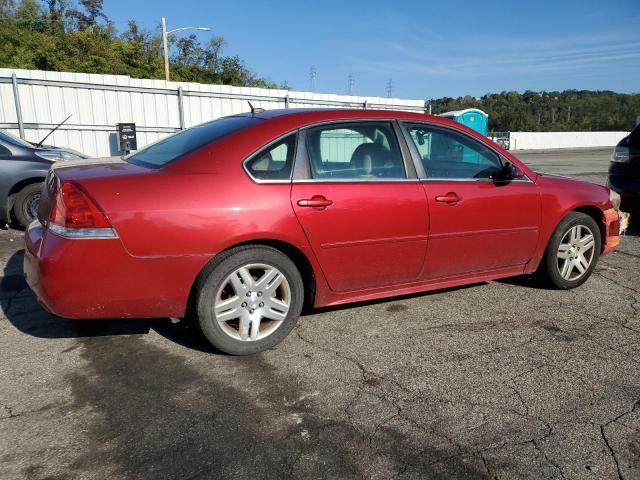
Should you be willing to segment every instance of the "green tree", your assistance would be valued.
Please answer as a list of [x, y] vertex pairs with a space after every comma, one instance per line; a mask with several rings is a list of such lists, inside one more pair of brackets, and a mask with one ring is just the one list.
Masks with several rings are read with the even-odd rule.
[[99, 19], [105, 20], [108, 24], [108, 19], [103, 10], [103, 0], [80, 0], [80, 3], [85, 11], [74, 8], [68, 12], [68, 16], [76, 21], [79, 30], [93, 29], [100, 26]]
[[[149, 32], [141, 29], [134, 20], [129, 22], [126, 30], [119, 36], [104, 9], [104, 0], [81, 0], [77, 2], [70, 0], [0, 0], [0, 66], [17, 68], [96, 73], [123, 74], [138, 78], [164, 78], [160, 32]], [[237, 57], [228, 57], [223, 54], [224, 38], [215, 36], [202, 46], [194, 36], [170, 39], [174, 53], [171, 58], [172, 79], [208, 83], [222, 83], [245, 86], [276, 86], [270, 82], [257, 76]]]

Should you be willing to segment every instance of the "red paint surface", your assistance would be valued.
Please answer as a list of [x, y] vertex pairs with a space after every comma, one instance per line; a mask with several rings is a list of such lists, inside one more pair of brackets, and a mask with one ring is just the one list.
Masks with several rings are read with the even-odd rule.
[[[156, 317], [183, 316], [193, 284], [205, 265], [222, 251], [239, 244], [267, 242], [296, 248], [310, 263], [315, 281], [314, 305], [323, 306], [441, 288], [535, 271], [554, 228], [569, 211], [586, 208], [598, 212], [603, 231], [603, 254], [613, 250], [617, 244], [618, 213], [612, 213], [607, 188], [568, 179], [538, 175], [510, 154], [480, 135], [446, 119], [404, 112], [319, 110], [315, 111], [264, 112], [259, 126], [230, 135], [157, 171], [125, 163], [57, 168], [56, 173], [61, 182], [74, 181], [90, 194], [107, 216], [119, 238], [104, 240], [67, 240], [43, 228], [31, 228], [26, 234], [25, 275], [45, 307], [61, 316], [72, 318]], [[257, 184], [242, 170], [242, 161], [266, 143], [286, 133], [321, 122], [351, 119], [401, 119], [446, 125], [472, 135], [514, 163], [532, 182], [511, 182], [500, 185], [489, 182], [412, 181], [359, 183], [345, 182]], [[297, 202], [321, 197], [331, 201], [329, 206], [301, 206]], [[460, 200], [447, 204], [434, 199], [454, 193]], [[50, 202], [44, 194], [43, 206]]]

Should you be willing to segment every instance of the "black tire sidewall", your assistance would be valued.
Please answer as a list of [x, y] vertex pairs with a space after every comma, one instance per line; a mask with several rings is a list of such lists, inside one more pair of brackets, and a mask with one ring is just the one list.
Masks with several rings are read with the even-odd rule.
[[17, 221], [25, 228], [35, 219], [30, 216], [27, 208], [30, 199], [41, 192], [41, 183], [28, 185], [18, 192], [13, 208]]
[[[285, 254], [274, 248], [263, 246], [244, 246], [224, 252], [210, 265], [202, 272], [197, 286], [196, 299], [197, 322], [201, 331], [207, 339], [214, 347], [223, 352], [234, 355], [249, 355], [270, 349], [282, 341], [291, 331], [295, 325], [301, 312], [304, 300], [304, 287], [301, 275], [293, 262]], [[215, 298], [220, 285], [233, 271], [242, 266], [251, 263], [262, 263], [274, 266], [285, 276], [291, 289], [291, 304], [287, 316], [278, 329], [266, 338], [255, 341], [242, 341], [231, 338], [218, 324], [214, 312]]]
[[[586, 214], [579, 212], [570, 212], [560, 223], [552, 235], [548, 244], [544, 260], [544, 276], [550, 286], [559, 289], [571, 289], [579, 286], [588, 280], [596, 266], [599, 259], [601, 248], [601, 231], [598, 225], [593, 218]], [[577, 225], [583, 225], [589, 228], [594, 234], [594, 256], [589, 267], [583, 276], [575, 280], [567, 280], [562, 277], [557, 269], [557, 252], [561, 241], [569, 229]]]

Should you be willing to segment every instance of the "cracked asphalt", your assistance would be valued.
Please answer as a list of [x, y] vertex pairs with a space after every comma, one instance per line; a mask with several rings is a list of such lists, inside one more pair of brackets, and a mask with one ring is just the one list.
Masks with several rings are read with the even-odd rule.
[[540, 289], [531, 278], [519, 278], [315, 312], [303, 316], [292, 334], [276, 349], [253, 357], [237, 358], [214, 353], [187, 324], [163, 320], [66, 321], [43, 312], [22, 278], [22, 233], [14, 230], [0, 231], [0, 479], [68, 480], [75, 479], [335, 478], [410, 479], [427, 478], [640, 479], [640, 231], [636, 227], [624, 238], [619, 252], [602, 258], [593, 277], [582, 287], [569, 292]]

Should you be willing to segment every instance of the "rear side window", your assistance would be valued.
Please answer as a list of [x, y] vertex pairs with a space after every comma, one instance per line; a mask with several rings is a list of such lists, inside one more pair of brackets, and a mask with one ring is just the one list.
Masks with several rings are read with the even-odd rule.
[[258, 118], [245, 116], [236, 116], [234, 117], [226, 117], [189, 128], [150, 145], [124, 158], [130, 163], [153, 168], [160, 168], [177, 159], [225, 136], [257, 124], [263, 120]]
[[308, 129], [307, 137], [307, 151], [310, 163], [313, 179], [339, 179], [370, 180], [401, 179], [405, 178], [405, 173], [403, 161], [395, 134], [390, 124], [385, 122], [365, 122], [357, 123], [332, 124]]
[[262, 150], [249, 159], [245, 164], [246, 171], [255, 179], [260, 180], [286, 180], [290, 178], [294, 157], [294, 153], [296, 141], [296, 134], [291, 134]]

